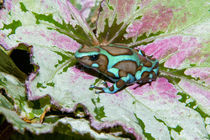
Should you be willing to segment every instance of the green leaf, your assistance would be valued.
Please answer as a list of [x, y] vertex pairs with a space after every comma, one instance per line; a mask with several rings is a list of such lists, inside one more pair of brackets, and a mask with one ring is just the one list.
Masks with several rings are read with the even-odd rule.
[[[114, 137], [108, 134], [101, 134], [89, 127], [89, 121], [88, 121], [84, 119], [76, 119], [69, 117], [63, 117], [62, 118], [63, 114], [62, 112], [55, 114], [50, 114], [49, 116], [45, 116], [45, 120], [44, 120], [43, 124], [38, 121], [40, 117], [50, 105], [50, 98], [46, 97], [36, 101], [27, 101], [25, 92], [24, 87], [17, 79], [9, 75], [2, 73], [0, 73], [0, 79], [4, 78], [7, 80], [4, 80], [6, 86], [1, 86], [0, 84], [0, 88], [4, 88], [6, 90], [6, 94], [15, 102], [15, 106], [13, 106], [10, 102], [5, 96], [1, 95], [0, 96], [0, 114], [3, 114], [6, 118], [8, 122], [12, 124], [14, 128], [18, 130], [19, 132], [24, 133], [25, 129], [36, 134], [48, 133], [52, 132], [59, 133], [59, 135], [64, 134], [68, 136], [77, 135], [78, 138], [79, 134], [89, 136], [91, 138], [93, 135], [95, 138], [106, 139], [119, 139], [116, 137]], [[32, 124], [25, 122], [24, 120], [30, 121]], [[13, 89], [18, 87], [17, 91]], [[79, 125], [80, 127], [77, 126]]]
[[11, 32], [7, 35], [9, 36], [13, 34], [15, 34], [16, 29], [21, 26], [22, 26], [22, 24], [20, 20], [15, 21], [14, 19], [13, 22], [9, 24], [4, 24], [3, 28], [0, 28], [1, 30], [10, 29], [11, 29]]
[[[44, 4], [36, 0], [31, 1], [23, 0], [21, 2], [28, 11], [22, 11], [20, 2], [14, 0], [11, 6], [11, 10], [5, 9], [0, 20], [0, 28], [13, 23], [13, 21], [20, 21], [22, 26], [16, 28], [15, 32], [9, 36], [11, 29], [5, 29], [0, 31], [1, 36], [0, 43], [7, 49], [11, 49], [21, 43], [25, 43], [32, 46], [32, 62], [38, 67], [35, 72], [29, 76], [25, 84], [21, 83], [5, 74], [2, 74], [1, 81], [1, 88], [5, 89], [9, 97], [14, 101], [14, 105], [20, 108], [17, 112], [3, 107], [0, 110], [14, 126], [17, 130], [21, 131], [25, 128], [36, 134], [52, 132], [57, 123], [61, 122], [74, 128], [73, 131], [82, 134], [90, 133], [96, 139], [102, 138], [111, 139], [117, 138], [144, 139], [208, 139], [209, 135], [209, 122], [210, 118], [209, 97], [209, 31], [209, 11], [204, 0], [198, 1], [194, 0], [190, 1], [176, 1], [172, 0], [168, 1], [146, 1], [134, 0], [124, 1], [104, 0], [100, 5], [96, 28], [89, 22], [96, 31], [96, 37], [89, 27], [85, 20], [73, 6], [69, 2], [64, 0], [52, 2], [48, 0], [44, 0]], [[99, 44], [106, 45], [112, 43], [118, 43], [132, 47], [145, 51], [146, 55], [151, 55], [160, 61], [160, 76], [153, 83], [140, 86], [136, 84], [127, 86], [126, 88], [112, 95], [106, 93], [100, 94], [95, 94], [95, 90], [88, 88], [93, 84], [97, 86], [103, 86], [101, 77], [97, 77], [97, 74], [90, 70], [86, 72], [82, 71], [75, 67], [76, 61], [74, 57], [74, 52], [82, 45], [87, 45], [94, 46]], [[50, 107], [58, 109], [64, 113], [62, 115], [51, 112], [46, 114]], [[75, 111], [78, 105], [83, 106], [84, 110], [77, 112]], [[36, 100], [39, 102], [33, 101], [28, 101], [24, 94], [26, 89], [28, 100]], [[38, 123], [44, 115], [43, 124]], [[34, 122], [30, 125], [24, 121]], [[18, 116], [26, 120], [22, 121]], [[82, 119], [76, 119], [79, 115]], [[70, 133], [68, 130], [64, 133]]]
[[27, 12], [28, 11], [25, 6], [21, 1], [20, 3], [20, 7], [23, 12]]

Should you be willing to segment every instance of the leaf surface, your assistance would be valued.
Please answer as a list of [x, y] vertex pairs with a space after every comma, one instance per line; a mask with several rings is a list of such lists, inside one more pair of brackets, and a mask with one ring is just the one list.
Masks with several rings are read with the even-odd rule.
[[[101, 4], [101, 10], [97, 22], [97, 30], [96, 37], [76, 8], [73, 7], [71, 3], [64, 1], [54, 1], [54, 3], [44, 0], [40, 7], [40, 2], [34, 1], [12, 1], [12, 3], [7, 2], [6, 6], [6, 10], [1, 10], [0, 25], [1, 30], [0, 33], [1, 38], [0, 43], [7, 49], [11, 49], [21, 42], [29, 45], [33, 45], [32, 59], [34, 64], [39, 67], [36, 72], [32, 73], [26, 82], [27, 93], [30, 100], [36, 100], [46, 96], [50, 96], [52, 104], [60, 108], [61, 111], [68, 112], [73, 112], [78, 104], [85, 106], [85, 111], [90, 115], [90, 126], [96, 130], [101, 131], [115, 127], [120, 128], [119, 132], [112, 130], [110, 134], [123, 137], [125, 132], [129, 138], [144, 139], [181, 139], [185, 138], [194, 139], [207, 139], [210, 132], [209, 123], [209, 105], [210, 101], [209, 82], [209, 33], [204, 31], [208, 30], [209, 19], [208, 21], [209, 12], [205, 1], [148, 1], [129, 0], [129, 1], [104, 0]], [[80, 44], [95, 45], [99, 42], [100, 44], [121, 43], [144, 50], [147, 55], [152, 55], [160, 61], [160, 77], [155, 81], [150, 84], [146, 84], [140, 87], [135, 84], [113, 95], [107, 94], [95, 94], [95, 91], [88, 87], [92, 84], [103, 86], [102, 81], [100, 78], [84, 72], [75, 67], [76, 62], [74, 56], [74, 52], [79, 48]], [[78, 132], [82, 132], [80, 126]], [[34, 127], [29, 129], [38, 130]]]
[[28, 130], [36, 134], [48, 133], [53, 132], [59, 132], [63, 134], [69, 135], [73, 133], [79, 133], [82, 135], [86, 135], [90, 137], [101, 139], [120, 139], [117, 137], [115, 137], [109, 134], [104, 133], [100, 134], [95, 130], [91, 128], [88, 121], [84, 119], [77, 119], [69, 117], [62, 117], [58, 115], [53, 114], [45, 116], [45, 119], [43, 123], [40, 123], [41, 116], [45, 113], [45, 110], [51, 106], [48, 98], [43, 98], [39, 100], [35, 101], [27, 101], [26, 96], [25, 89], [24, 85], [15, 78], [7, 74], [0, 72], [0, 88], [4, 88], [6, 93], [6, 97], [0, 94], [0, 114], [4, 114], [8, 122], [12, 124], [15, 129], [22, 133]]

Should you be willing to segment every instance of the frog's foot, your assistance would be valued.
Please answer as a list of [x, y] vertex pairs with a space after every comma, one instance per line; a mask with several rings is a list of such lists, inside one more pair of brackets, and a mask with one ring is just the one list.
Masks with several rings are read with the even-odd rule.
[[108, 85], [106, 81], [105, 80], [102, 84], [107, 88], [108, 88]]
[[115, 84], [110, 87], [109, 88], [106, 82], [105, 82], [102, 84], [106, 87], [98, 87], [94, 85], [91, 85], [90, 88], [93, 88], [99, 90], [95, 92], [97, 94], [102, 93], [106, 93], [113, 94], [119, 89], [115, 87], [117, 86]]
[[100, 91], [95, 91], [96, 94], [103, 93], [104, 93], [104, 89], [103, 91], [104, 88], [103, 87], [99, 87], [94, 85], [90, 85], [90, 88], [93, 88], [98, 90]]
[[112, 89], [113, 88], [109, 87], [106, 81], [102, 82], [102, 83], [104, 87], [99, 87], [94, 85], [90, 85], [90, 88], [93, 88], [99, 90], [99, 91], [94, 92], [98, 94], [101, 93], [107, 93], [105, 92], [110, 93], [111, 93], [110, 88]]
[[149, 56], [147, 56], [147, 58], [152, 59], [153, 57], [153, 55]]
[[90, 87], [95, 89], [100, 90], [95, 92], [98, 93], [106, 93], [113, 94], [120, 90], [121, 89], [126, 85], [126, 82], [122, 79], [125, 79], [123, 78], [121, 79], [120, 79], [111, 86], [109, 87], [106, 82], [103, 83], [105, 87], [98, 87], [94, 85], [91, 85]]

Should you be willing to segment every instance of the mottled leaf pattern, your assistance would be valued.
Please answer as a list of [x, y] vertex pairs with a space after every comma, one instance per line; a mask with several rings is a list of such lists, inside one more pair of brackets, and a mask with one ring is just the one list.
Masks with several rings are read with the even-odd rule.
[[[163, 1], [149, 0], [107, 0], [97, 1], [53, 0], [53, 2], [48, 0], [37, 1], [33, 0], [29, 1], [25, 0], [10, 0], [5, 3], [5, 9], [0, 10], [0, 44], [6, 49], [12, 49], [20, 43], [32, 45], [32, 51], [31, 56], [33, 64], [37, 66], [37, 70], [29, 76], [25, 84], [21, 83], [16, 79], [2, 72], [0, 82], [1, 87], [5, 89], [8, 97], [14, 101], [14, 106], [4, 95], [0, 96], [0, 110], [14, 126], [17, 129], [21, 131], [25, 128], [37, 134], [42, 133], [51, 132], [56, 125], [60, 122], [64, 124], [70, 124], [74, 132], [79, 132], [80, 134], [89, 133], [95, 138], [115, 139], [119, 138], [142, 139], [208, 139], [210, 132], [210, 70], [209, 51], [210, 46], [209, 27], [209, 3], [204, 0], [197, 1], [195, 0], [190, 1], [184, 0], [180, 1], [170, 0]], [[102, 86], [102, 79], [91, 73], [86, 73], [76, 68], [75, 63], [74, 52], [82, 45], [88, 45], [92, 46], [100, 44], [105, 45], [111, 43], [119, 43], [137, 49], [142, 49], [148, 55], [152, 55], [160, 61], [160, 76], [152, 83], [141, 86], [134, 84], [115, 94], [95, 94], [95, 91], [88, 88], [92, 84]], [[56, 106], [59, 110], [68, 114], [76, 111], [77, 107], [81, 105], [84, 109], [81, 114], [87, 114], [89, 122], [84, 119], [77, 120], [70, 117], [59, 119], [55, 116], [54, 122], [50, 124], [46, 121], [52, 116], [45, 116], [45, 114], [52, 106]], [[43, 105], [37, 110], [33, 108], [30, 104], [36, 104], [37, 101]], [[28, 101], [25, 96], [24, 86], [26, 86], [28, 99], [33, 101]], [[88, 8], [88, 2], [92, 3]], [[15, 88], [19, 89], [17, 94]], [[96, 12], [97, 7], [100, 11]], [[19, 112], [15, 113], [18, 108]], [[42, 117], [46, 117], [44, 121]]]
[[[86, 134], [90, 135], [90, 137], [92, 137], [100, 139], [120, 139], [109, 134], [100, 134], [96, 131], [90, 127], [89, 123], [87, 120], [83, 119], [76, 119], [69, 117], [59, 117], [59, 115], [53, 115], [45, 117], [45, 119], [44, 124], [40, 123], [41, 115], [45, 112], [46, 108], [48, 108], [51, 106], [49, 100], [49, 98], [43, 98], [37, 101], [27, 101], [26, 98], [25, 89], [24, 85], [15, 78], [7, 74], [0, 72], [0, 88], [4, 88], [5, 89], [8, 96], [7, 98], [0, 94], [0, 113], [5, 115], [7, 119], [13, 126], [16, 129], [20, 132], [23, 133], [26, 129], [36, 134], [47, 133], [53, 132], [55, 127], [59, 126], [60, 122], [61, 123], [67, 127], [63, 130], [62, 126], [58, 131], [62, 131], [62, 133], [70, 133], [71, 131], [75, 133]], [[37, 108], [37, 104], [39, 104], [40, 108]], [[14, 106], [13, 104], [11, 101], [14, 101]], [[10, 101], [8, 99], [11, 97]]]

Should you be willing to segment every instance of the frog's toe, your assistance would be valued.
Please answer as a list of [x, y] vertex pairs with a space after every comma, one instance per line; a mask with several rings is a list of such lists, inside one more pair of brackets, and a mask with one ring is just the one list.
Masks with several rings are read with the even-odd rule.
[[104, 91], [102, 87], [98, 87], [94, 85], [90, 85], [90, 88], [93, 88], [99, 90], [94, 92], [97, 94], [102, 93], [104, 93]]
[[94, 88], [96, 86], [94, 85], [90, 85], [89, 89], [90, 88]]
[[103, 90], [103, 89], [104, 88], [100, 87], [95, 86], [94, 89]]
[[106, 81], [104, 81], [103, 84], [107, 89], [108, 85]]
[[90, 85], [90, 88], [98, 89], [102, 89], [102, 87], [98, 87], [94, 85]]
[[104, 91], [102, 90], [100, 91], [95, 91], [96, 94], [104, 93]]

